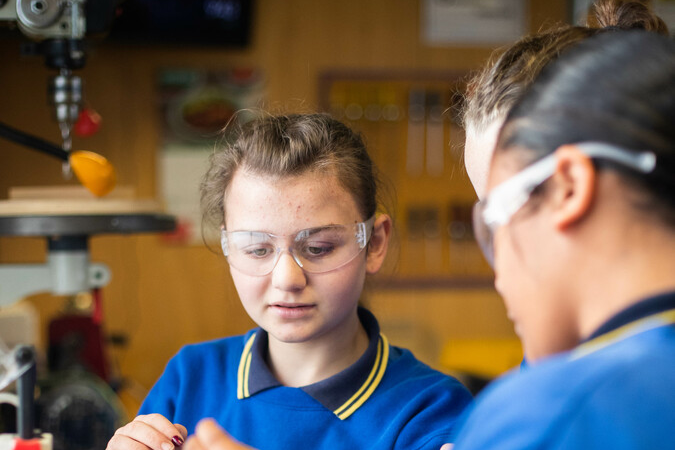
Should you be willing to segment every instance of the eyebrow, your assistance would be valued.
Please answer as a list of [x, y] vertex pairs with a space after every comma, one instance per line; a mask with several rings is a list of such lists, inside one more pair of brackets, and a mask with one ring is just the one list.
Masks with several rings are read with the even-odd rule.
[[344, 225], [334, 224], [329, 225], [325, 225], [317, 227], [309, 228], [301, 230], [295, 233], [296, 239], [301, 238], [305, 238], [312, 235], [328, 229], [336, 228], [341, 227], [345, 227]]
[[229, 233], [249, 233], [266, 234], [275, 237], [284, 237], [297, 236], [302, 233], [306, 233], [307, 235], [314, 234], [327, 229], [342, 227], [347, 227], [351, 225], [331, 224], [327, 224], [329, 225], [324, 225], [302, 229], [290, 234], [285, 235], [281, 235], [273, 233], [268, 231], [256, 230], [242, 230], [226, 231]]

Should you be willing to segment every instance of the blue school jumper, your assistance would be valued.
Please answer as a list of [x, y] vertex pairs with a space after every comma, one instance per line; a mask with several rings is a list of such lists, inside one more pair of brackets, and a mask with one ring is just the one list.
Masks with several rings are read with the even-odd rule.
[[374, 449], [419, 449], [440, 450], [441, 444], [454, 441], [456, 420], [471, 401], [471, 395], [457, 380], [434, 370], [415, 359], [410, 351], [389, 345], [373, 315], [361, 307], [359, 317], [369, 337], [369, 347], [360, 359], [342, 372], [320, 382], [300, 388], [282, 386], [271, 373], [266, 361], [268, 334], [260, 328], [250, 331], [246, 335], [186, 346], [169, 362], [164, 372], [143, 403], [139, 414], [157, 413], [185, 426], [191, 435], [198, 420], [211, 416], [236, 439], [261, 450], [284, 449]]
[[548, 359], [495, 383], [480, 396], [459, 435], [454, 450], [477, 449], [650, 449], [675, 449], [675, 291], [650, 298], [628, 308], [612, 318], [573, 351]]

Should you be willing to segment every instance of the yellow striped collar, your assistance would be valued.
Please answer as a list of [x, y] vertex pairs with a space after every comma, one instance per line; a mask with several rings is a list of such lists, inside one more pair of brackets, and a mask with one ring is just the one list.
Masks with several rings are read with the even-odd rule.
[[571, 354], [571, 359], [577, 359], [594, 352], [607, 347], [617, 342], [631, 337], [646, 331], [661, 327], [675, 324], [675, 309], [671, 309], [662, 312], [650, 315], [629, 323], [585, 342], [577, 347]]
[[[335, 414], [341, 420], [348, 418], [363, 405], [378, 387], [386, 371], [389, 355], [389, 344], [387, 338], [379, 332], [379, 326], [374, 316], [364, 308], [359, 308], [359, 317], [369, 337], [369, 345], [365, 353], [351, 366], [329, 378], [313, 384], [299, 388]], [[264, 390], [281, 386], [269, 369], [265, 361], [267, 352], [268, 336], [264, 330], [257, 329], [247, 337], [240, 359], [238, 370], [237, 397], [242, 400], [250, 397]]]

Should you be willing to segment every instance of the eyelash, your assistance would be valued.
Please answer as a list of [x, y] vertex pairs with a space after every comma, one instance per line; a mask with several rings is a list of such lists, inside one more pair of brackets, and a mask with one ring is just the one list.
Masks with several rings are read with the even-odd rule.
[[[261, 258], [268, 256], [273, 253], [274, 253], [274, 249], [267, 247], [259, 247], [251, 249], [247, 249], [244, 251], [246, 255], [249, 255], [254, 257]], [[260, 250], [264, 250], [267, 252], [263, 255], [260, 255], [256, 253]]]
[[[305, 245], [303, 248], [303, 254], [308, 255], [311, 257], [319, 257], [328, 254], [334, 250], [335, 245], [331, 244], [318, 244], [316, 245]], [[317, 248], [321, 250], [321, 252], [317, 254], [312, 253], [307, 251], [310, 249], [317, 249]]]

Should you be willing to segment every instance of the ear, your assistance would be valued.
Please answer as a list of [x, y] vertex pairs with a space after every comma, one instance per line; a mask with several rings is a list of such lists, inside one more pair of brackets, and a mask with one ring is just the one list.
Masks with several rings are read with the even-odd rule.
[[583, 153], [574, 145], [563, 145], [556, 150], [556, 168], [552, 178], [556, 187], [553, 196], [553, 204], [555, 208], [553, 215], [555, 226], [562, 231], [582, 219], [591, 206], [595, 192], [596, 172], [590, 157]]
[[383, 265], [387, 253], [388, 245], [392, 230], [392, 220], [387, 214], [380, 214], [376, 219], [373, 226], [373, 230], [371, 236], [367, 249], [366, 262], [366, 272], [371, 275], [377, 273]]

